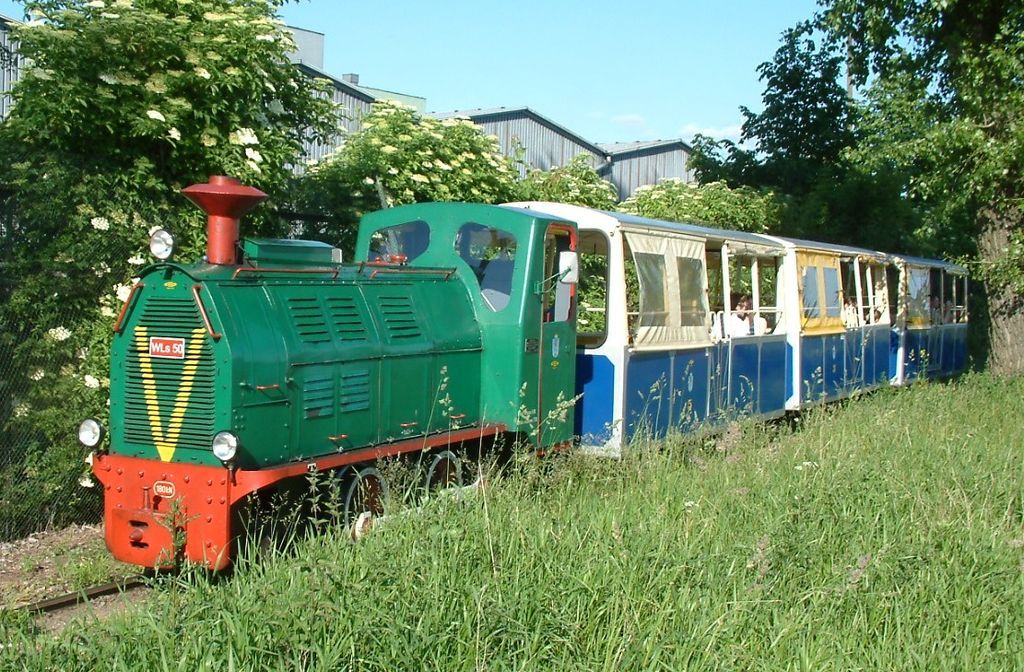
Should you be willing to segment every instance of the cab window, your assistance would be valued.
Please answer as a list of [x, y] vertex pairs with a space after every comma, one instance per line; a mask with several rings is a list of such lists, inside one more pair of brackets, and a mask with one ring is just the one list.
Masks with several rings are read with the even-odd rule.
[[515, 236], [511, 232], [471, 222], [463, 225], [458, 231], [455, 241], [455, 250], [472, 270], [480, 287], [482, 299], [489, 309], [496, 312], [501, 311], [509, 304], [512, 292], [517, 244]]
[[411, 262], [427, 250], [430, 240], [430, 227], [425, 221], [416, 220], [376, 230], [371, 236], [367, 259], [371, 261], [383, 261], [388, 262], [400, 260], [407, 262]]

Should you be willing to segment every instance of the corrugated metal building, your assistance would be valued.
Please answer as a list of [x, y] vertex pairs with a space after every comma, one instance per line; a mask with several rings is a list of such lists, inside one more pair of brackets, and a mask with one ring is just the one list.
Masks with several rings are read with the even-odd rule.
[[606, 174], [609, 167], [609, 156], [605, 150], [527, 107], [454, 111], [435, 114], [439, 117], [465, 117], [470, 119], [486, 133], [497, 136], [502, 153], [515, 157], [520, 149], [524, 152], [523, 159], [527, 166], [543, 170], [566, 165], [573, 157], [584, 153], [591, 157], [592, 165], [602, 174]]
[[620, 199], [628, 198], [639, 186], [652, 185], [663, 179], [670, 178], [677, 178], [687, 182], [693, 182], [693, 176], [689, 166], [689, 157], [693, 149], [680, 139], [643, 142], [604, 144], [600, 146], [611, 156], [611, 167], [608, 178], [618, 189]]
[[18, 80], [21, 68], [21, 57], [12, 41], [9, 29], [10, 25], [17, 22], [13, 19], [0, 14], [0, 122], [7, 117], [11, 103], [9, 92], [14, 83]]
[[375, 98], [352, 84], [336, 78], [312, 66], [301, 62], [296, 65], [302, 73], [312, 77], [325, 79], [332, 85], [332, 100], [341, 107], [338, 111], [338, 134], [330, 143], [306, 142], [304, 148], [306, 162], [316, 162], [337, 149], [343, 143], [345, 135], [359, 128], [363, 117], [369, 113]]

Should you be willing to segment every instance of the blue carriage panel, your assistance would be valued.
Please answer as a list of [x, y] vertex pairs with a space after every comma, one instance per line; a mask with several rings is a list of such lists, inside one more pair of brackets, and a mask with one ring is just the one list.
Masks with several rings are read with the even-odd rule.
[[954, 348], [955, 354], [953, 368], [954, 373], [959, 373], [965, 371], [967, 364], [967, 324], [958, 324], [955, 328], [955, 344]]
[[923, 354], [921, 350], [926, 350], [927, 330], [915, 329], [917, 330], [907, 330], [904, 343], [904, 377], [906, 382], [910, 382], [917, 379], [920, 374]]
[[901, 335], [898, 329], [891, 329], [889, 333], [889, 367], [890, 381], [895, 381], [898, 372], [898, 368], [900, 357], [900, 341]]
[[730, 340], [729, 385], [728, 403], [732, 417], [756, 415], [758, 413], [760, 378], [759, 357], [760, 343], [758, 338], [738, 338]]
[[942, 339], [941, 362], [941, 373], [945, 376], [952, 376], [955, 372], [956, 346], [956, 335], [954, 327], [946, 326], [941, 329]]
[[927, 368], [929, 375], [936, 376], [940, 376], [942, 372], [942, 351], [943, 341], [942, 334], [943, 330], [941, 326], [934, 326], [927, 330], [928, 334], [926, 342], [926, 355], [923, 359], [927, 364]]
[[890, 330], [872, 329], [866, 334], [867, 342], [865, 350], [871, 354], [867, 358], [870, 366], [865, 368], [865, 387], [868, 389], [888, 384], [892, 371], [890, 367]]
[[709, 369], [707, 395], [708, 393], [708, 424], [718, 424], [727, 413], [728, 405], [729, 359], [728, 353], [729, 345], [728, 341], [721, 341], [712, 345], [708, 350], [708, 365]]
[[708, 348], [676, 352], [673, 366], [671, 419], [674, 426], [684, 432], [692, 431], [707, 418], [708, 409], [709, 364], [711, 357]]
[[787, 362], [790, 346], [783, 340], [774, 340], [761, 343], [759, 371], [759, 414], [770, 416], [782, 414], [785, 410], [785, 404], [789, 389], [792, 385]]
[[844, 370], [844, 382], [843, 386], [846, 394], [865, 387], [865, 333], [862, 328], [848, 330], [845, 335]]
[[672, 352], [652, 352], [650, 353], [634, 353], [627, 361], [625, 391], [625, 436], [628, 441], [638, 434], [644, 437], [664, 437], [670, 424]]
[[614, 407], [614, 364], [605, 356], [578, 354], [576, 360], [576, 394], [581, 395], [576, 404], [574, 434], [583, 438], [583, 443], [601, 445], [611, 438]]
[[794, 370], [794, 349], [791, 343], [787, 341], [785, 351], [785, 394], [787, 399], [791, 398], [794, 394], [793, 385], [793, 377], [792, 373]]
[[845, 334], [829, 334], [824, 337], [824, 389], [827, 399], [833, 399], [843, 395], [844, 391], [846, 346], [845, 341]]
[[824, 367], [825, 336], [802, 336], [801, 341], [801, 353], [800, 372], [801, 388], [800, 392], [802, 403], [816, 403], [823, 400], [825, 391], [825, 376]]

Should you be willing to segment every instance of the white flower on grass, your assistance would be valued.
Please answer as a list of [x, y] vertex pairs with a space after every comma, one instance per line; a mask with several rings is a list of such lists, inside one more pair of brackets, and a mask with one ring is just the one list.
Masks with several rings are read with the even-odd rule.
[[153, 120], [163, 122], [167, 120], [162, 113], [157, 110], [150, 109], [146, 113], [147, 117]]
[[698, 506], [697, 502], [693, 500], [686, 500], [688, 501], [684, 502], [684, 506], [688, 511]]
[[66, 340], [71, 336], [71, 332], [66, 328], [62, 326], [52, 328], [47, 331], [47, 336], [53, 340], [59, 342]]
[[92, 389], [98, 389], [100, 386], [100, 381], [95, 377], [86, 373], [83, 380], [86, 387]]
[[110, 228], [110, 224], [108, 220], [104, 217], [93, 217], [90, 221], [90, 223], [94, 229], [104, 231], [108, 230]]
[[260, 143], [255, 132], [250, 128], [240, 128], [229, 134], [229, 143], [236, 145], [256, 145]]
[[257, 163], [263, 162], [263, 158], [259, 151], [254, 149], [250, 147], [246, 147], [245, 152], [247, 158]]
[[177, 141], [181, 139], [181, 134], [179, 130], [175, 127], [168, 128], [167, 136], [172, 140]]
[[207, 69], [202, 67], [195, 68], [195, 74], [201, 78], [207, 80], [211, 78], [211, 74]]
[[136, 255], [131, 257], [127, 260], [130, 265], [134, 265], [136, 266], [145, 264], [145, 259], [140, 255]]
[[34, 381], [39, 381], [43, 379], [45, 375], [44, 370], [40, 368], [35, 370], [31, 374], [30, 372], [29, 378]]
[[819, 467], [818, 463], [810, 461], [805, 461], [801, 465], [797, 465], [795, 468], [797, 471], [801, 471], [805, 469], [810, 469]]

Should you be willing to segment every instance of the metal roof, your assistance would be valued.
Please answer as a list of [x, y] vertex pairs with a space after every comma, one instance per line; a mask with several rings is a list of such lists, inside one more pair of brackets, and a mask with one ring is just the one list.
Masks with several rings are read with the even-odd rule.
[[312, 76], [322, 78], [331, 82], [335, 88], [344, 92], [356, 98], [368, 103], [376, 102], [376, 98], [359, 88], [349, 83], [335, 77], [325, 72], [306, 63], [297, 63], [296, 66], [302, 71]]
[[673, 139], [669, 140], [640, 141], [630, 142], [608, 143], [601, 143], [598, 145], [613, 156], [631, 152], [640, 152], [646, 150], [679, 147], [688, 153], [692, 153], [692, 147], [681, 139]]
[[607, 156], [608, 152], [601, 147], [587, 140], [563, 126], [543, 116], [528, 107], [523, 106], [508, 108], [503, 107], [486, 109], [458, 110], [449, 112], [431, 113], [438, 118], [465, 117], [477, 123], [497, 120], [502, 117], [511, 117], [528, 118], [572, 140], [597, 155], [602, 156]]

